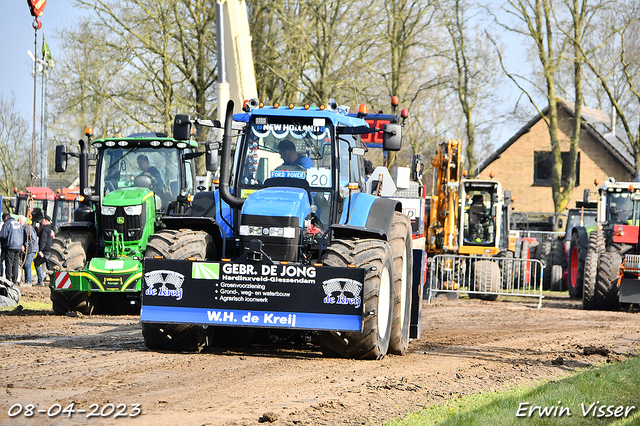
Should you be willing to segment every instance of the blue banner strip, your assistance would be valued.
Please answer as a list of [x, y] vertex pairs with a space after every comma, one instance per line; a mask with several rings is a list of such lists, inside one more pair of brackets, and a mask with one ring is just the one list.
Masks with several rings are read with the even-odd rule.
[[362, 316], [358, 315], [324, 314], [312, 313], [234, 310], [157, 306], [142, 305], [140, 321], [147, 322], [182, 323], [258, 327], [283, 328], [314, 330], [361, 331]]

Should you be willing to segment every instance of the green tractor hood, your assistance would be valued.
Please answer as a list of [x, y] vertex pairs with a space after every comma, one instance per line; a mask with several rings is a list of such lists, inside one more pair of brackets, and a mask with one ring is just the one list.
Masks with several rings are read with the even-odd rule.
[[154, 193], [147, 188], [132, 187], [128, 188], [124, 188], [111, 192], [104, 197], [102, 204], [105, 206], [129, 206], [141, 204], [148, 199], [153, 197]]
[[155, 193], [146, 188], [132, 187], [119, 189], [108, 194], [103, 198], [101, 213], [101, 225], [105, 246], [105, 256], [112, 259], [131, 256], [142, 257], [145, 250], [149, 237], [153, 233], [156, 219]]

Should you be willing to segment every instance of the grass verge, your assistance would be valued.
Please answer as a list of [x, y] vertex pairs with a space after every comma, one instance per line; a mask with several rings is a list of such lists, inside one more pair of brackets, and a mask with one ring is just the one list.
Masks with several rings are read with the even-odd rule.
[[621, 362], [586, 369], [572, 376], [555, 381], [546, 382], [532, 387], [518, 387], [505, 392], [488, 392], [450, 400], [442, 405], [428, 407], [403, 419], [398, 419], [388, 422], [385, 426], [412, 426], [435, 425], [439, 426], [500, 425], [634, 425], [640, 424], [640, 357], [634, 357]]

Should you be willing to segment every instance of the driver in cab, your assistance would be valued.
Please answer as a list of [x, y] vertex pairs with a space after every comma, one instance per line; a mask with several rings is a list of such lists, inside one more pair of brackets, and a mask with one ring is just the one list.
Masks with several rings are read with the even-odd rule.
[[150, 166], [148, 156], [143, 154], [138, 156], [137, 159], [138, 165], [142, 171], [139, 176], [147, 176], [151, 178], [152, 183], [150, 189], [157, 191], [162, 190], [164, 183], [161, 174], [157, 168], [153, 166]]
[[294, 143], [289, 140], [284, 140], [279, 143], [278, 148], [279, 153], [283, 161], [282, 166], [297, 166], [306, 169], [312, 168], [314, 166], [313, 161], [308, 157], [297, 153]]

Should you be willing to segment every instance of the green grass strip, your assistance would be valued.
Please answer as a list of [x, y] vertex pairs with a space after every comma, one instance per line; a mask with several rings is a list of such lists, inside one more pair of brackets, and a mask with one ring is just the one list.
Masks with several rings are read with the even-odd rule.
[[640, 357], [633, 357], [624, 361], [586, 369], [574, 375], [555, 381], [546, 382], [532, 387], [518, 387], [505, 392], [488, 392], [449, 400], [442, 405], [429, 406], [403, 419], [399, 419], [386, 423], [387, 426], [411, 426], [418, 425], [457, 426], [550, 425], [640, 425]]

